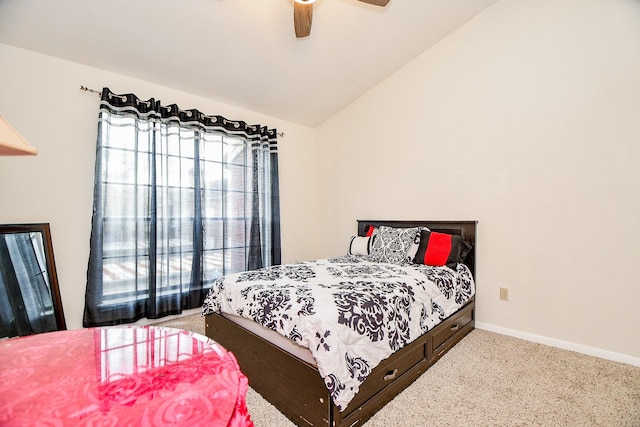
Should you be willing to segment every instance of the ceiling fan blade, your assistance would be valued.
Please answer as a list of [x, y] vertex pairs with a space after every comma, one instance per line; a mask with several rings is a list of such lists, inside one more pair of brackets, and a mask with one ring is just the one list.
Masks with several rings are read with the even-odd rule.
[[391, 0], [359, 0], [361, 1], [365, 3], [366, 3], [378, 6], [386, 6], [389, 2]]
[[294, 26], [297, 39], [309, 36], [311, 30], [313, 11], [313, 3], [302, 4], [295, 1], [294, 4]]

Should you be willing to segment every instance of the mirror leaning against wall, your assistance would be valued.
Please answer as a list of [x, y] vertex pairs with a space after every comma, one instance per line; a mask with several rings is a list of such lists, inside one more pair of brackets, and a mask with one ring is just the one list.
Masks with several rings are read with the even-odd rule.
[[0, 225], [0, 339], [66, 329], [66, 325], [59, 291], [49, 224], [44, 222], [36, 224], [24, 224]]

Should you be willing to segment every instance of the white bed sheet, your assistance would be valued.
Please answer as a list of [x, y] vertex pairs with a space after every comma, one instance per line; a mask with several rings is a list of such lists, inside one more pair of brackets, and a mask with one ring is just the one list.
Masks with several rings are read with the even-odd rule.
[[287, 338], [275, 331], [267, 328], [249, 319], [234, 315], [225, 313], [220, 313], [222, 316], [266, 340], [285, 351], [314, 366], [317, 366], [314, 357], [309, 349], [298, 344]]

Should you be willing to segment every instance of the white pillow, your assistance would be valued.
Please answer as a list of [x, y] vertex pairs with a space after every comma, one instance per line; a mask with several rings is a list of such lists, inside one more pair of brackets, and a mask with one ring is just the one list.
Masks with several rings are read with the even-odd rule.
[[349, 246], [348, 255], [365, 255], [365, 256], [370, 254], [371, 246], [371, 237], [352, 236]]

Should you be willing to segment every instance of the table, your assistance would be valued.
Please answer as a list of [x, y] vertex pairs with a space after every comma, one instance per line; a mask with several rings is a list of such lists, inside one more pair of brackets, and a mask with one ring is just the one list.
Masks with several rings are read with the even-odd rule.
[[234, 356], [217, 343], [201, 335], [178, 329], [145, 326], [141, 327], [113, 327], [51, 332], [0, 341], [0, 425], [4, 427], [31, 426], [175, 426], [253, 426], [246, 405], [247, 379], [240, 370]]

